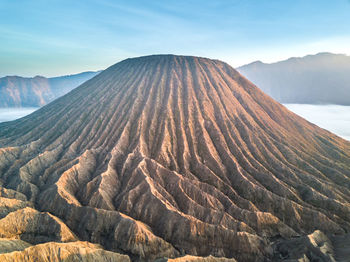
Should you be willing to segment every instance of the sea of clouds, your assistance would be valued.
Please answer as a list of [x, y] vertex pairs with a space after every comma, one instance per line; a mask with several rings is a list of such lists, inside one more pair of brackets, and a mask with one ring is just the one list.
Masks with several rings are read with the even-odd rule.
[[14, 120], [25, 116], [33, 112], [39, 108], [0, 108], [0, 122], [4, 122]]
[[332, 105], [320, 105], [298, 104], [284, 104], [288, 109], [301, 116], [307, 120], [344, 138], [350, 141], [350, 106]]

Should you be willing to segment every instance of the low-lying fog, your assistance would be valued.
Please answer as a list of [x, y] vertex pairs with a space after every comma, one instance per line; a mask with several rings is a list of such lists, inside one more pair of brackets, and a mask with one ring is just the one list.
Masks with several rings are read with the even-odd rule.
[[29, 114], [33, 112], [39, 108], [0, 108], [0, 122], [2, 122], [14, 120], [20, 118]]
[[[288, 109], [303, 117], [309, 121], [338, 135], [350, 141], [350, 106], [330, 105], [318, 105], [296, 104], [284, 104]], [[39, 108], [0, 108], [0, 122], [2, 122], [14, 120], [29, 114], [33, 112]]]
[[309, 121], [342, 137], [350, 141], [350, 106], [330, 105], [320, 105], [298, 104], [284, 104], [288, 109], [299, 115], [303, 117]]

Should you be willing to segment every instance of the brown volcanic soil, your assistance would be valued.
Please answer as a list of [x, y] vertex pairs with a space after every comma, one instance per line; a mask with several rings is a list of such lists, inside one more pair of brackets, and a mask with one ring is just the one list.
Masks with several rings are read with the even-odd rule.
[[318, 229], [327, 235], [342, 234], [350, 230], [350, 143], [300, 118], [266, 95], [227, 64], [219, 61], [202, 58], [167, 55], [158, 55], [125, 60], [109, 68], [63, 97], [53, 102], [27, 117], [12, 122], [0, 124], [0, 177], [4, 188], [2, 196], [10, 198], [25, 198], [41, 212], [50, 212], [55, 221], [65, 223], [79, 239], [100, 244], [106, 249], [129, 255], [131, 259], [151, 261], [157, 258], [187, 255], [234, 258], [238, 261], [262, 261], [274, 258], [271, 242], [277, 237], [288, 238], [308, 235]]

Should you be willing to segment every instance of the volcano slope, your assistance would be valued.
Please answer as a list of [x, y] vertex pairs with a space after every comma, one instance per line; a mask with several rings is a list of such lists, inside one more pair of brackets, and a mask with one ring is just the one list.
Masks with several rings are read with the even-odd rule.
[[51, 216], [51, 224], [57, 225], [52, 232], [46, 232], [44, 224], [23, 227], [20, 233], [8, 218], [13, 212], [23, 213], [23, 204], [5, 204], [8, 215], [1, 220], [7, 227], [0, 232], [0, 237], [16, 237], [33, 244], [50, 241], [63, 242], [78, 240], [88, 241], [102, 245], [105, 249], [128, 255], [133, 261], [150, 261], [165, 257], [174, 258], [186, 255], [233, 258], [239, 261], [260, 261], [273, 259], [272, 241], [306, 236], [316, 231], [326, 235], [344, 234], [350, 230], [350, 143], [302, 119], [266, 95], [227, 64], [219, 61], [202, 58], [167, 55], [156, 55], [125, 60], [112, 66], [74, 90], [27, 117], [11, 122], [0, 124], [0, 169], [3, 198], [22, 202], [37, 209], [37, 216]]

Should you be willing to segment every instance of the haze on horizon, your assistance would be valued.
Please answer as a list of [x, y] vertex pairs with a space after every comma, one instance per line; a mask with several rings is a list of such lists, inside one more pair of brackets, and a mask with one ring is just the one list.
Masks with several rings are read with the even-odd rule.
[[26, 0], [20, 1], [2, 0], [0, 6], [1, 15], [0, 20], [0, 77], [10, 75], [32, 76], [36, 75], [53, 76], [69, 74], [90, 70], [100, 70], [126, 58], [151, 54], [168, 53], [202, 56], [223, 60], [235, 67], [257, 60], [272, 62], [286, 59], [293, 56], [302, 56], [326, 51], [336, 53], [350, 54], [350, 27], [350, 2], [346, 0], [326, 1], [278, 0], [260, 1], [223, 1], [161, 1], [119, 1], [103, 0], [71, 1], [65, 0], [48, 2], [43, 0], [31, 1]]

